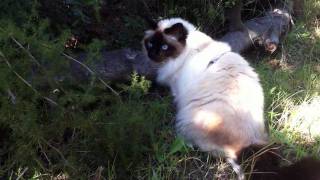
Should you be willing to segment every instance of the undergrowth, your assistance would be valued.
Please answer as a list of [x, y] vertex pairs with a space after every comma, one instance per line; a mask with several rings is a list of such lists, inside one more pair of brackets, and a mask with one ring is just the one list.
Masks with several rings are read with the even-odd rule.
[[[187, 147], [181, 139], [175, 137], [174, 128], [174, 110], [171, 97], [165, 92], [154, 87], [151, 82], [133, 73], [130, 82], [125, 83], [112, 83], [104, 81], [94, 73], [89, 74], [91, 78], [78, 82], [70, 71], [71, 59], [66, 56], [81, 51], [89, 54], [85, 63], [89, 69], [100, 56], [101, 49], [116, 49], [122, 47], [140, 48], [140, 40], [146, 27], [143, 17], [143, 13], [159, 18], [180, 16], [188, 19], [209, 34], [216, 36], [224, 32], [225, 19], [222, 15], [225, 7], [232, 5], [235, 1], [191, 1], [187, 3], [179, 0], [171, 1], [108, 1], [109, 5], [102, 1], [58, 1], [38, 0], [18, 2], [4, 0], [0, 2], [0, 153], [0, 179], [179, 179], [183, 178], [188, 179], [226, 179], [234, 176], [228, 164], [221, 158], [214, 158], [209, 155]], [[320, 108], [320, 28], [320, 23], [317, 17], [320, 5], [316, 0], [311, 0], [305, 3], [306, 10], [305, 17], [298, 20], [292, 30], [284, 41], [282, 48], [276, 55], [260, 58], [254, 65], [259, 74], [264, 88], [266, 101], [265, 116], [268, 121], [272, 140], [283, 144], [283, 154], [286, 159], [294, 161], [304, 156], [311, 155], [318, 157], [320, 149], [319, 127], [320, 118], [317, 112]]]
[[269, 123], [271, 135], [274, 141], [281, 143], [285, 146], [283, 151], [284, 155], [291, 162], [306, 156], [313, 156], [319, 159], [320, 146], [320, 136], [319, 132], [320, 126], [320, 117], [318, 111], [320, 103], [320, 73], [319, 69], [320, 59], [320, 39], [319, 28], [320, 22], [317, 18], [320, 6], [319, 1], [305, 1], [305, 16], [297, 22], [284, 41], [281, 51], [276, 56], [264, 58], [267, 62], [259, 63], [256, 68], [261, 77], [265, 92], [266, 104], [266, 118]]

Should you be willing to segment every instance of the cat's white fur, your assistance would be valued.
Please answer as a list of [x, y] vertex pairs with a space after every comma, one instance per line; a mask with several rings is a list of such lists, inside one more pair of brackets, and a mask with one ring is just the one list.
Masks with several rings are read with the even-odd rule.
[[[177, 23], [182, 23], [188, 32], [185, 48], [178, 57], [166, 60], [162, 65], [158, 72], [157, 81], [170, 87], [178, 109], [176, 120], [176, 126], [178, 133], [184, 137], [189, 142], [198, 146], [204, 151], [211, 151], [220, 150], [226, 154], [229, 158], [236, 158], [236, 152], [251, 144], [261, 144], [266, 142], [267, 136], [263, 116], [263, 103], [264, 105], [263, 93], [258, 76], [245, 60], [238, 54], [232, 52], [228, 44], [216, 41], [205, 34], [197, 30], [191, 23], [179, 18], [164, 19], [158, 23], [159, 30], [163, 30]], [[209, 66], [211, 60], [217, 61]], [[151, 36], [152, 32], [146, 33]], [[218, 132], [226, 132], [221, 134]]]

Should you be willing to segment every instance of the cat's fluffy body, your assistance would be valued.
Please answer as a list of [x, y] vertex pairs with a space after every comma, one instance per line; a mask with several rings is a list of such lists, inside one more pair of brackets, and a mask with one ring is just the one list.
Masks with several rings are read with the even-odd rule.
[[[162, 84], [169, 86], [175, 99], [177, 106], [176, 126], [177, 132], [189, 142], [197, 146], [202, 150], [212, 152], [217, 150], [224, 152], [229, 158], [237, 159], [237, 153], [243, 148], [253, 144], [262, 144], [267, 142], [267, 136], [263, 114], [263, 92], [257, 75], [247, 62], [239, 55], [232, 52], [229, 46], [225, 43], [216, 41], [205, 34], [197, 30], [193, 25], [186, 21], [179, 18], [173, 18], [160, 21], [157, 29], [146, 31], [145, 41], [156, 33], [163, 32], [175, 24], [181, 23], [187, 31], [185, 43], [177, 57], [168, 57], [165, 61], [161, 62], [161, 66], [158, 72], [157, 81]], [[176, 37], [164, 34], [164, 36], [174, 41]], [[147, 52], [146, 48], [143, 49]]]

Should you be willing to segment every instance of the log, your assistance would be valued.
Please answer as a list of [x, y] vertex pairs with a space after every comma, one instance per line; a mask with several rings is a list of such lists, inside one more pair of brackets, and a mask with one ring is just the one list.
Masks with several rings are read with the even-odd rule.
[[267, 52], [273, 53], [277, 48], [279, 44], [281, 39], [290, 31], [292, 23], [292, 17], [289, 10], [284, 9], [274, 9], [274, 10], [267, 12], [265, 16], [257, 18], [251, 19], [244, 23], [246, 29], [239, 31], [233, 31], [228, 33], [219, 40], [229, 44], [234, 52], [240, 53], [245, 51], [247, 49], [252, 46], [260, 46], [264, 47]]
[[[256, 47], [262, 47], [268, 52], [273, 53], [277, 48], [282, 39], [290, 30], [292, 23], [291, 9], [285, 5], [281, 8], [276, 8], [268, 12], [262, 17], [258, 17], [247, 21], [243, 23], [233, 22], [239, 25], [244, 25], [244, 28], [233, 28], [219, 40], [229, 44], [234, 52], [241, 53], [253, 46]], [[102, 59], [96, 61], [97, 63], [90, 67], [98, 76], [104, 80], [117, 82], [129, 80], [132, 73], [136, 72], [140, 75], [145, 77], [150, 80], [154, 80], [158, 67], [158, 65], [149, 60], [141, 51], [131, 49], [131, 47], [112, 51], [102, 51]], [[79, 80], [87, 79], [91, 74], [87, 72], [87, 69], [75, 61], [71, 61], [71, 72], [74, 77]], [[86, 57], [85, 53], [75, 58], [81, 62], [85, 61]], [[241, 7], [240, 7], [232, 11], [241, 11]], [[232, 12], [236, 15], [241, 14], [238, 12]], [[241, 21], [241, 18], [238, 18]]]

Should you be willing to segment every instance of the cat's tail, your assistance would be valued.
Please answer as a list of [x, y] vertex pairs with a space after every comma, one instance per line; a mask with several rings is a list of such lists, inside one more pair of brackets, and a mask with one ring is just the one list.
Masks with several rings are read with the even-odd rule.
[[[247, 174], [245, 179], [256, 180], [316, 180], [320, 180], [320, 160], [310, 157], [306, 157], [299, 161], [288, 166], [281, 166], [281, 161], [282, 163], [285, 159], [279, 154], [281, 146], [274, 144], [268, 145], [251, 145], [241, 150], [238, 154], [238, 160], [234, 164], [241, 164], [240, 175]], [[237, 172], [239, 178], [241, 177]], [[242, 173], [241, 168], [243, 171]]]
[[244, 180], [245, 177], [241, 167], [235, 159], [231, 158], [227, 158], [228, 163], [229, 163], [234, 171], [237, 175], [237, 180]]

